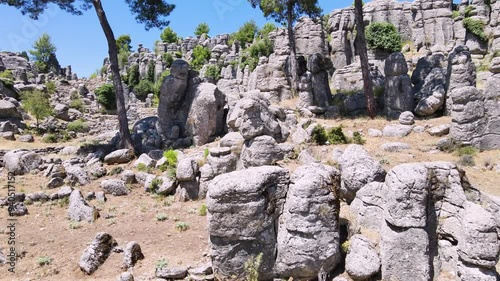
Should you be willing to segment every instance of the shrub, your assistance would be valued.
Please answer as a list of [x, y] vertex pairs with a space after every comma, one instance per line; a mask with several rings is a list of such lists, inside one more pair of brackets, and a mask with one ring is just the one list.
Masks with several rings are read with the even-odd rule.
[[473, 156], [477, 154], [478, 150], [475, 148], [471, 146], [466, 146], [455, 149], [455, 153], [459, 156], [463, 156], [468, 155]]
[[175, 58], [179, 58], [178, 59], [182, 58], [183, 54], [182, 56], [182, 52], [178, 51], [174, 53]]
[[367, 142], [366, 141], [362, 136], [361, 133], [357, 132], [354, 132], [353, 135], [351, 142], [355, 144], [363, 145]]
[[342, 130], [342, 126], [338, 126], [340, 127], [335, 127], [329, 130], [327, 136], [328, 134], [328, 142], [331, 144], [345, 144], [349, 143], [349, 141], [347, 137], [345, 135]]
[[273, 43], [267, 38], [263, 38], [265, 39], [261, 40], [250, 46], [242, 56], [242, 62], [243, 68], [249, 65], [250, 70], [253, 71], [256, 67], [258, 63], [260, 57], [264, 56], [267, 57], [273, 52]]
[[319, 125], [315, 126], [312, 132], [312, 139], [316, 144], [323, 145], [328, 141], [328, 137], [325, 129], [322, 125]]
[[156, 193], [156, 192], [160, 187], [163, 183], [163, 181], [162, 179], [157, 177], [153, 179], [149, 187], [149, 191]]
[[116, 166], [118, 167], [113, 167], [111, 171], [107, 174], [111, 176], [112, 176], [120, 174], [123, 172], [123, 168], [120, 166]]
[[263, 254], [261, 253], [256, 256], [257, 257], [251, 256], [244, 264], [244, 269], [246, 273], [246, 279], [249, 281], [258, 281], [259, 279], [259, 268], [261, 264]]
[[255, 22], [256, 21], [251, 20], [251, 21], [246, 22], [241, 26], [237, 32], [232, 35], [234, 39], [239, 41], [242, 47], [242, 48], [246, 48], [247, 44], [251, 44], [253, 41], [258, 30], [258, 28]]
[[167, 68], [170, 68], [174, 60], [174, 59], [171, 53], [165, 52], [167, 53], [164, 53], [162, 58], [164, 63]]
[[202, 204], [200, 207], [199, 211], [199, 215], [202, 216], [206, 216], [207, 214], [208, 209], [206, 204]]
[[85, 107], [83, 101], [79, 98], [71, 100], [71, 101], [69, 105], [70, 107], [80, 111], [83, 111]]
[[207, 158], [209, 154], [209, 149], [207, 148], [204, 149], [204, 154], [203, 155], [204, 159], [208, 159]]
[[116, 109], [116, 99], [115, 95], [114, 86], [111, 84], [105, 84], [95, 90], [95, 93], [97, 98], [97, 102], [102, 105], [106, 109], [110, 110], [112, 109]]
[[56, 86], [55, 82], [51, 81], [49, 81], [45, 83], [46, 88], [47, 86], [47, 91], [49, 95], [51, 95], [55, 93], [56, 91]]
[[48, 133], [43, 136], [42, 141], [46, 143], [56, 143], [58, 142], [58, 138], [56, 134]]
[[175, 43], [178, 41], [178, 37], [171, 27], [166, 27], [160, 35], [161, 40], [166, 43]]
[[452, 11], [452, 19], [454, 19], [458, 17], [459, 15], [460, 17], [460, 12], [458, 11]]
[[150, 173], [152, 170], [153, 169], [147, 166], [143, 163], [139, 163], [137, 166], [137, 170], [141, 172], [145, 172]]
[[38, 265], [41, 266], [49, 265], [52, 261], [52, 259], [50, 257], [46, 256], [40, 256], [42, 257], [38, 257], [37, 260]]
[[154, 84], [150, 80], [142, 79], [136, 87], [135, 85], [134, 92], [138, 98], [143, 98], [141, 97], [145, 98], [148, 94], [153, 93], [154, 93]]
[[366, 29], [366, 40], [369, 47], [373, 49], [377, 49], [391, 53], [401, 51], [402, 45], [401, 37], [396, 28], [393, 24], [386, 22], [372, 22]]
[[466, 18], [470, 18], [468, 17], [472, 16], [472, 13], [475, 9], [475, 7], [470, 5], [466, 7], [465, 6], [464, 13], [464, 17]]
[[205, 23], [200, 23], [196, 28], [194, 33], [196, 34], [194, 35], [201, 36], [203, 34], [208, 34], [210, 31], [210, 29], [207, 23], [203, 22]]
[[163, 268], [167, 267], [168, 263], [166, 260], [167, 259], [162, 258], [164, 259], [157, 260], [156, 263], [156, 269], [159, 270]]
[[476, 165], [473, 156], [469, 155], [465, 155], [461, 156], [457, 163], [460, 165], [465, 166], [467, 166], [471, 167]]
[[35, 117], [36, 121], [36, 126], [39, 127], [39, 121], [44, 118], [50, 116], [52, 113], [52, 109], [49, 100], [49, 96], [41, 91], [36, 90], [32, 92], [25, 92], [21, 94], [22, 103], [24, 108], [31, 114]]
[[164, 156], [167, 160], [168, 165], [172, 167], [176, 167], [177, 165], [178, 160], [177, 155], [178, 157], [177, 151], [173, 150], [174, 149], [170, 149], [164, 152]]
[[69, 123], [68, 122], [67, 129], [68, 131], [81, 132], [87, 132], [89, 128], [88, 124], [83, 120], [80, 119]]
[[139, 70], [139, 66], [138, 64], [134, 64], [128, 69], [127, 73], [128, 79], [127, 84], [130, 88], [134, 88], [135, 86], [139, 84], [140, 77]]
[[10, 80], [14, 80], [14, 77], [11, 71], [7, 69], [2, 72], [0, 72], [0, 78], [8, 79]]
[[203, 65], [208, 61], [211, 55], [210, 51], [208, 48], [198, 45], [193, 49], [191, 64], [191, 67], [196, 70], [200, 70]]
[[147, 72], [146, 75], [146, 79], [153, 83], [155, 82], [155, 65], [153, 61], [150, 61], [148, 64]]
[[124, 50], [120, 50], [118, 54], [118, 60], [119, 68], [122, 69], [128, 64], [128, 58], [130, 54], [130, 52]]
[[466, 30], [471, 33], [475, 35], [480, 39], [483, 41], [488, 41], [488, 38], [484, 31], [484, 23], [480, 20], [475, 19], [471, 18], [465, 18], [463, 21], [463, 25]]
[[93, 79], [97, 78], [100, 74], [100, 70], [98, 69], [96, 69], [89, 77], [89, 79]]
[[183, 232], [181, 231], [185, 231], [189, 229], [189, 224], [185, 222], [177, 222], [175, 225], [175, 229], [178, 229], [176, 230]]
[[275, 30], [276, 30], [276, 26], [272, 23], [266, 23], [258, 32], [260, 38], [268, 38], [269, 33]]
[[206, 77], [211, 78], [217, 81], [218, 80], [221, 78], [221, 68], [217, 65], [211, 65], [207, 66], [205, 74]]
[[159, 213], [161, 214], [157, 214], [155, 217], [156, 220], [159, 221], [164, 221], [168, 219], [167, 215], [163, 213]]

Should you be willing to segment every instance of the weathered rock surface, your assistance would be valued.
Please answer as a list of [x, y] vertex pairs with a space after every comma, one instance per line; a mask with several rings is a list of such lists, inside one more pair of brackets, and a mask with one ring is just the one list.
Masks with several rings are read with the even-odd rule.
[[397, 52], [390, 55], [385, 61], [385, 75], [384, 108], [384, 114], [390, 118], [398, 118], [402, 112], [408, 111], [412, 111], [414, 107], [413, 104], [414, 100], [410, 76], [408, 74], [408, 67], [405, 59], [402, 53]]
[[82, 271], [89, 275], [93, 273], [106, 261], [114, 247], [118, 246], [116, 242], [111, 235], [103, 232], [99, 232], [89, 246], [85, 249], [80, 258], [79, 262], [79, 266]]
[[124, 181], [123, 181], [119, 179], [106, 179], [101, 182], [101, 187], [106, 194], [111, 194], [114, 196], [123, 196], [128, 195], [130, 191], [128, 189], [125, 185]]
[[260, 136], [250, 140], [246, 141], [241, 154], [241, 160], [245, 168], [246, 167], [255, 167], [267, 165], [274, 165], [277, 161], [282, 160], [287, 152], [283, 150], [273, 137], [269, 136]]
[[78, 190], [73, 190], [70, 196], [69, 201], [69, 207], [67, 212], [68, 216], [71, 220], [79, 222], [80, 221], [94, 222], [98, 218], [99, 214], [97, 210], [93, 206], [89, 206], [85, 201], [80, 191]]
[[104, 157], [104, 162], [108, 164], [121, 164], [130, 162], [134, 157], [133, 151], [129, 149], [121, 149], [114, 151]]
[[130, 241], [126, 246], [124, 250], [123, 264], [123, 268], [129, 268], [134, 267], [136, 263], [140, 260], [144, 259], [144, 255], [143, 254], [140, 246], [137, 242], [133, 241]]
[[3, 165], [7, 170], [15, 175], [22, 175], [36, 169], [41, 165], [42, 165], [43, 161], [40, 155], [34, 152], [30, 152], [25, 150], [13, 150], [6, 153], [3, 158]]
[[379, 272], [381, 264], [379, 256], [372, 242], [369, 241], [369, 239], [362, 235], [358, 234], [351, 237], [349, 249], [347, 254], [345, 263], [346, 271], [349, 275], [349, 276], [355, 280], [365, 280], [369, 278], [373, 275]]

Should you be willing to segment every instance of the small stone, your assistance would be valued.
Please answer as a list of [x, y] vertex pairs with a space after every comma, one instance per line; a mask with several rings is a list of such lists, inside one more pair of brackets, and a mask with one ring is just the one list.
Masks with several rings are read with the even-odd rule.
[[118, 278], [117, 281], [134, 281], [134, 276], [129, 272], [122, 272]]
[[231, 152], [231, 148], [227, 147], [219, 147], [217, 148], [210, 148], [209, 151], [210, 155], [214, 157], [218, 157], [226, 155], [229, 155]]
[[442, 124], [444, 125], [435, 126], [431, 128], [427, 131], [431, 136], [441, 137], [446, 135], [449, 134], [450, 128], [451, 127], [450, 124]]
[[48, 190], [49, 189], [52, 189], [60, 187], [64, 185], [64, 179], [59, 177], [54, 177], [53, 179], [52, 177], [47, 185]]
[[21, 142], [26, 142], [30, 143], [34, 142], [34, 137], [32, 135], [28, 134], [26, 135], [22, 135], [18, 137], [18, 140]]
[[402, 150], [410, 149], [410, 147], [408, 144], [400, 142], [391, 142], [389, 143], [384, 143], [380, 148], [385, 151], [390, 152], [398, 152]]
[[413, 113], [409, 111], [404, 111], [406, 112], [402, 112], [399, 117], [399, 121], [401, 125], [412, 125], [415, 123], [414, 118], [414, 117]]
[[167, 268], [163, 267], [165, 268], [157, 268], [155, 274], [156, 277], [166, 279], [182, 279], [186, 277], [188, 273], [186, 268]]
[[101, 187], [104, 191], [107, 194], [111, 194], [114, 196], [121, 196], [128, 195], [130, 191], [126, 188], [125, 184], [122, 180], [116, 179], [108, 179], [101, 182]]
[[383, 134], [381, 130], [375, 129], [370, 129], [372, 128], [368, 129], [368, 136], [373, 137], [382, 137]]

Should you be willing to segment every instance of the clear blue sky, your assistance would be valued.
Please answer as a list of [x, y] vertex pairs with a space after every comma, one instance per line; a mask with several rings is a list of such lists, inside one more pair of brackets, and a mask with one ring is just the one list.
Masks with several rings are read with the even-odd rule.
[[[38, 21], [31, 20], [26, 16], [22, 16], [18, 10], [5, 5], [0, 5], [0, 18], [3, 24], [0, 30], [0, 51], [12, 51], [17, 52], [32, 49], [33, 42], [45, 32], [51, 36], [52, 41], [57, 48], [57, 56], [61, 66], [71, 65], [73, 70], [81, 77], [89, 75], [102, 66], [103, 59], [107, 56], [107, 44], [103, 33], [94, 10], [86, 11], [83, 16], [73, 16], [53, 7], [44, 13]], [[252, 9], [247, 0], [171, 0], [167, 2], [177, 5], [168, 18], [171, 22], [170, 26], [182, 37], [192, 36], [197, 25], [202, 22], [207, 22], [211, 28], [210, 35], [235, 32], [244, 22], [254, 19], [260, 27], [267, 21], [258, 9]], [[160, 30], [156, 29], [145, 31], [144, 26], [137, 23], [123, 0], [104, 0], [103, 5], [116, 37], [122, 34], [129, 34], [132, 39], [132, 45], [135, 50], [139, 42], [151, 49], [155, 41], [159, 39]], [[335, 9], [350, 6], [352, 1], [342, 0], [338, 1], [330, 0], [318, 0], [325, 14]]]

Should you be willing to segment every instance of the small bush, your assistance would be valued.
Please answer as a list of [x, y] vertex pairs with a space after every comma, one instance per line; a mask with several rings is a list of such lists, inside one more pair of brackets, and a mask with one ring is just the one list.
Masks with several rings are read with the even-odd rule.
[[173, 150], [174, 149], [170, 149], [164, 152], [164, 156], [167, 160], [168, 165], [172, 167], [176, 167], [177, 165], [178, 159], [178, 155], [177, 151]]
[[210, 29], [207, 23], [203, 22], [204, 23], [200, 23], [196, 28], [194, 33], [196, 34], [194, 35], [201, 36], [203, 34], [208, 34], [210, 31]]
[[68, 122], [67, 129], [69, 131], [79, 132], [83, 133], [88, 131], [89, 129], [89, 127], [87, 123], [83, 120], [80, 119], [69, 123]]
[[152, 169], [150, 167], [146, 166], [147, 165], [143, 163], [139, 163], [137, 166], [137, 170], [141, 172], [143, 172], [150, 173]]
[[139, 84], [140, 80], [139, 65], [134, 63], [127, 71], [127, 75], [128, 79], [127, 84], [130, 88], [134, 88], [135, 86]]
[[479, 151], [475, 148], [471, 146], [466, 146], [458, 148], [455, 151], [455, 153], [459, 156], [469, 155], [472, 156], [476, 155], [478, 152]]
[[32, 92], [25, 92], [21, 94], [22, 103], [24, 108], [31, 114], [35, 117], [36, 121], [37, 129], [40, 120], [51, 115], [52, 113], [52, 108], [49, 101], [49, 96], [41, 91], [36, 90]]
[[480, 39], [483, 41], [488, 41], [488, 38], [484, 31], [484, 23], [480, 20], [475, 19], [471, 18], [465, 18], [463, 21], [463, 25], [466, 30], [471, 33], [475, 35]]
[[175, 58], [181, 59], [183, 56], [182, 52], [178, 51], [174, 53]]
[[350, 242], [351, 241], [347, 240], [346, 241], [342, 243], [341, 247], [341, 251], [343, 254], [347, 254], [349, 250], [350, 246]]
[[97, 102], [102, 105], [105, 109], [109, 110], [116, 109], [116, 100], [114, 86], [111, 84], [105, 84], [95, 90], [95, 93], [97, 98]]
[[475, 7], [470, 5], [466, 7], [465, 8], [464, 13], [464, 17], [466, 18], [470, 18], [468, 17], [472, 16], [472, 12], [475, 10]]
[[47, 133], [47, 135], [46, 133], [42, 139], [43, 142], [48, 143], [56, 143], [58, 142], [58, 138], [56, 134], [51, 133]]
[[160, 187], [163, 183], [163, 180], [160, 178], [154, 178], [151, 183], [149, 187], [149, 189], [152, 193], [156, 193], [156, 192]]
[[357, 132], [354, 132], [353, 135], [351, 142], [355, 144], [363, 145], [367, 142], [366, 141], [362, 136], [361, 133]]
[[167, 68], [170, 68], [174, 60], [174, 59], [171, 53], [165, 52], [167, 53], [164, 53], [162, 58], [164, 63]]
[[208, 159], [207, 158], [209, 155], [209, 149], [207, 148], [204, 149], [204, 154], [203, 155], [204, 159]]
[[328, 141], [328, 137], [325, 129], [322, 125], [319, 125], [315, 126], [312, 132], [312, 139], [316, 144], [323, 145]]
[[51, 258], [47, 256], [42, 256], [37, 258], [37, 263], [39, 266], [43, 266], [48, 265], [52, 262], [52, 258]]
[[111, 171], [107, 174], [112, 176], [120, 174], [123, 172], [123, 168], [120, 166], [116, 166], [118, 167], [113, 167]]
[[159, 270], [163, 268], [167, 267], [168, 263], [166, 260], [167, 259], [162, 258], [164, 259], [157, 260], [156, 263], [156, 269]]
[[210, 59], [211, 53], [209, 49], [200, 45], [197, 45], [193, 50], [191, 63], [191, 67], [196, 70], [200, 70], [205, 63]]
[[71, 100], [71, 101], [69, 105], [72, 108], [81, 111], [83, 111], [85, 108], [83, 101], [79, 98]]
[[143, 98], [147, 97], [148, 94], [153, 93], [154, 93], [154, 84], [150, 80], [144, 79], [140, 81], [138, 85], [135, 86], [134, 91], [134, 92], [138, 98]]
[[206, 204], [202, 204], [200, 207], [199, 212], [198, 212], [200, 216], [206, 216], [207, 214], [208, 209]]
[[14, 77], [11, 71], [7, 69], [2, 72], [0, 72], [0, 78], [12, 80], [14, 80]]
[[45, 83], [46, 88], [47, 86], [47, 91], [49, 94], [50, 95], [54, 94], [56, 91], [56, 86], [55, 82], [51, 81], [49, 81]]
[[454, 19], [458, 17], [459, 15], [460, 17], [460, 12], [458, 11], [452, 11], [452, 19]]
[[475, 161], [472, 155], [462, 155], [457, 163], [462, 166], [467, 166], [471, 167], [476, 165], [475, 162]]
[[159, 213], [161, 214], [157, 214], [155, 217], [156, 221], [160, 221], [160, 222], [164, 221], [168, 219], [167, 215], [163, 213]]
[[166, 27], [162, 32], [160, 35], [161, 40], [166, 43], [175, 43], [178, 41], [178, 37], [176, 31], [175, 33], [171, 27]]
[[401, 37], [396, 28], [393, 24], [386, 22], [372, 22], [366, 29], [366, 40], [369, 47], [373, 49], [377, 49], [388, 52], [397, 52], [401, 51], [402, 47]]
[[340, 127], [335, 127], [329, 130], [328, 133], [328, 142], [331, 144], [345, 144], [349, 143], [349, 141], [347, 137], [345, 135], [342, 130], [342, 126], [338, 126]]
[[246, 279], [249, 281], [258, 281], [259, 279], [259, 270], [262, 260], [262, 258], [263, 254], [261, 253], [256, 256], [257, 257], [251, 256], [244, 264], [244, 268], [246, 275]]
[[205, 74], [206, 77], [211, 78], [217, 81], [218, 80], [221, 78], [221, 68], [217, 65], [211, 65], [207, 66]]
[[[80, 223], [76, 221], [72, 221], [74, 220], [70, 221], [69, 226], [70, 229], [78, 229], [82, 227]], [[65, 197], [68, 198], [70, 197]]]
[[187, 231], [189, 228], [189, 224], [185, 222], [177, 222], [175, 225], [175, 229], [182, 232], [185, 231]]

